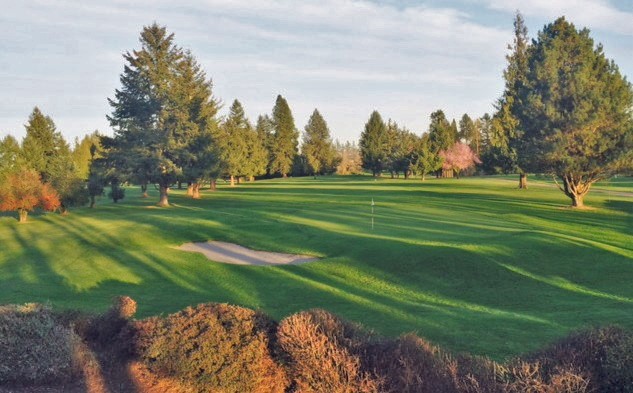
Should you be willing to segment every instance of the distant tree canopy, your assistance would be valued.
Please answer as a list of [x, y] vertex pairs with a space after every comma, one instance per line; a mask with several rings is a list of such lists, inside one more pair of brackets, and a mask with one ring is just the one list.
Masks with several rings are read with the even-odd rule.
[[562, 181], [561, 190], [571, 199], [573, 207], [582, 207], [584, 198], [593, 183], [610, 176], [618, 171], [633, 167], [633, 92], [630, 84], [620, 73], [617, 66], [605, 57], [601, 45], [595, 46], [587, 29], [578, 30], [563, 17], [544, 27], [527, 51], [527, 70], [524, 78], [516, 86], [516, 99], [510, 103], [511, 114], [518, 120], [516, 143], [520, 167], [528, 171], [549, 173]]

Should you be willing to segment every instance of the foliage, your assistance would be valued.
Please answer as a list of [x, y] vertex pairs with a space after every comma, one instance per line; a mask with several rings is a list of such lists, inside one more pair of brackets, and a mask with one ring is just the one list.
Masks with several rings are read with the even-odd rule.
[[339, 175], [345, 175], [358, 174], [362, 173], [362, 159], [360, 149], [355, 144], [348, 142], [342, 144], [337, 141], [335, 147], [338, 157], [338, 165], [335, 172]]
[[50, 211], [56, 210], [61, 205], [58, 193], [47, 183], [42, 183], [39, 174], [33, 170], [22, 170], [17, 172], [13, 172], [6, 176], [0, 187], [0, 211], [17, 211], [19, 214], [19, 222], [26, 222], [28, 212], [33, 211], [36, 207], [40, 207], [45, 210]]
[[292, 168], [295, 157], [297, 155], [298, 141], [298, 132], [295, 126], [294, 119], [289, 106], [285, 98], [278, 94], [273, 110], [272, 117], [272, 122], [274, 131], [270, 149], [271, 158], [270, 169], [270, 174], [278, 174], [285, 178], [289, 174]]
[[16, 171], [27, 165], [23, 158], [20, 144], [12, 135], [7, 135], [0, 140], [0, 182], [4, 175], [6, 175], [11, 172]]
[[22, 152], [25, 162], [33, 169], [37, 171], [44, 182], [53, 182], [55, 178], [65, 176], [69, 169], [70, 159], [70, 149], [60, 132], [56, 130], [56, 126], [51, 118], [43, 114], [38, 107], [35, 107], [32, 112], [25, 127], [26, 129], [26, 135], [22, 143]]
[[573, 206], [582, 208], [584, 196], [595, 182], [608, 177], [620, 170], [633, 167], [633, 119], [630, 112], [633, 102], [633, 91], [630, 84], [620, 73], [616, 65], [605, 57], [601, 45], [595, 47], [587, 29], [578, 30], [563, 18], [559, 18], [539, 32], [538, 38], [528, 50], [528, 71], [525, 77], [525, 83], [518, 88], [519, 99], [512, 104], [511, 109], [518, 119], [521, 133], [519, 144], [519, 158], [522, 167], [530, 171], [550, 173], [563, 180], [563, 184], [560, 188], [572, 201]]
[[362, 364], [366, 339], [360, 328], [349, 323], [323, 310], [311, 310], [290, 316], [281, 322], [277, 333], [280, 346], [288, 358], [290, 374], [296, 386], [295, 391], [305, 393], [331, 392], [336, 393], [354, 393], [379, 392], [381, 387], [380, 381], [368, 371], [364, 370]]
[[216, 125], [215, 115], [219, 106], [211, 94], [211, 83], [192, 55], [174, 44], [172, 34], [168, 34], [165, 28], [154, 24], [144, 28], [140, 35], [141, 49], [124, 55], [126, 63], [120, 79], [122, 87], [116, 90], [114, 99], [109, 99], [113, 112], [108, 118], [115, 131], [115, 138], [110, 147], [111, 160], [120, 173], [118, 177], [135, 176], [143, 185], [150, 181], [160, 186], [160, 206], [168, 205], [167, 188], [181, 176], [192, 178], [201, 176], [216, 156], [213, 149], [213, 135]]
[[76, 138], [71, 154], [71, 158], [78, 178], [86, 181], [89, 177], [91, 164], [94, 159], [100, 158], [100, 154], [102, 150], [101, 145], [101, 137], [97, 131], [86, 135], [80, 140]]
[[138, 354], [151, 370], [162, 375], [175, 377], [194, 385], [203, 391], [242, 392], [259, 392], [263, 393], [284, 392], [288, 383], [284, 370], [275, 361], [270, 351], [270, 336], [275, 327], [273, 322], [263, 314], [244, 308], [223, 304], [203, 304], [196, 307], [189, 307], [176, 314], [172, 314], [164, 318], [155, 317], [140, 321], [135, 324], [137, 332], [136, 343]]
[[458, 142], [445, 151], [440, 151], [439, 155], [442, 159], [442, 168], [445, 170], [451, 170], [455, 172], [459, 178], [459, 172], [472, 167], [477, 164], [482, 163], [469, 146], [463, 143]]
[[387, 132], [387, 128], [380, 115], [377, 111], [373, 111], [370, 116], [361, 135], [359, 144], [364, 168], [371, 170], [374, 176], [378, 176], [386, 166], [389, 155], [389, 136]]
[[521, 133], [517, 116], [513, 111], [513, 107], [519, 105], [522, 99], [519, 92], [525, 85], [528, 71], [528, 50], [530, 46], [528, 38], [528, 31], [522, 15], [517, 11], [514, 22], [514, 37], [512, 45], [508, 45], [509, 54], [505, 56], [508, 64], [503, 74], [505, 82], [505, 89], [503, 95], [497, 101], [495, 105], [496, 111], [491, 120], [488, 149], [483, 154], [485, 165], [490, 173], [509, 173], [517, 170], [522, 171], [519, 167], [519, 158], [516, 152], [519, 146]]
[[458, 137], [456, 129], [449, 123], [443, 111], [442, 110], [438, 110], [430, 114], [431, 123], [430, 121], [428, 135], [429, 133], [429, 145], [432, 151], [437, 154], [441, 151], [445, 151], [454, 145]]
[[222, 173], [231, 177], [231, 185], [234, 185], [234, 178], [245, 175], [248, 170], [249, 147], [248, 142], [249, 136], [252, 132], [252, 128], [245, 114], [241, 103], [236, 99], [231, 106], [229, 115], [220, 128], [221, 135], [218, 139], [221, 141], [220, 152]]
[[389, 153], [387, 163], [387, 168], [391, 173], [393, 178], [394, 174], [399, 177], [399, 173], [403, 173], [407, 179], [412, 171], [412, 167], [415, 157], [414, 151], [418, 142], [416, 135], [406, 129], [400, 127], [394, 122], [390, 120], [387, 125], [387, 133], [389, 137]]
[[0, 306], [0, 363], [0, 385], [11, 383], [17, 383], [25, 385], [49, 383], [54, 384], [70, 380], [77, 373], [74, 356], [80, 341], [71, 327], [63, 325], [57, 316], [51, 311], [50, 307], [38, 304], [27, 304], [23, 305], [8, 305]]
[[413, 160], [410, 167], [415, 174], [420, 174], [424, 181], [427, 174], [442, 168], [442, 159], [439, 154], [438, 154], [432, 150], [430, 141], [429, 134], [425, 134], [419, 139], [417, 144], [413, 153]]
[[108, 194], [108, 197], [112, 199], [114, 203], [116, 203], [120, 200], [124, 199], [125, 195], [125, 189], [122, 187], [117, 179], [113, 179], [110, 184], [110, 190]]
[[325, 120], [316, 108], [310, 118], [305, 128], [301, 150], [306, 159], [309, 169], [309, 173], [313, 175], [329, 173], [333, 172], [337, 165], [337, 161], [336, 152], [331, 138], [330, 131]]
[[260, 115], [257, 120], [256, 129], [257, 137], [263, 144], [264, 149], [265, 153], [263, 153], [262, 161], [265, 160], [266, 173], [269, 175], [273, 175], [273, 173], [271, 170], [273, 143], [274, 145], [274, 124], [272, 119], [267, 115]]

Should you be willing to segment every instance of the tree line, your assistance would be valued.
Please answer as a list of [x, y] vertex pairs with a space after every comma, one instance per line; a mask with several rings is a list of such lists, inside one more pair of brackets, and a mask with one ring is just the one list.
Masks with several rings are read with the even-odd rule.
[[[155, 23], [142, 29], [139, 49], [124, 53], [125, 65], [120, 77], [121, 86], [108, 101], [113, 111], [107, 117], [114, 132], [113, 136], [90, 134], [71, 147], [57, 130], [53, 120], [35, 107], [26, 125], [26, 135], [21, 143], [9, 135], [0, 140], [0, 211], [17, 210], [25, 221], [27, 212], [38, 206], [66, 212], [69, 207], [90, 204], [110, 186], [109, 196], [116, 202], [124, 197], [123, 182], [138, 184], [146, 197], [149, 185], [158, 187], [160, 207], [169, 205], [169, 189], [175, 184], [187, 184], [187, 193], [199, 199], [201, 186], [206, 183], [214, 190], [217, 178], [226, 178], [232, 186], [241, 180], [262, 177], [358, 173], [362, 168], [377, 176], [386, 171], [393, 177], [419, 175], [423, 180], [428, 175], [455, 177], [477, 165], [481, 173], [520, 173], [520, 188], [527, 188], [527, 173], [549, 173], [575, 207], [582, 207], [584, 197], [594, 182], [633, 168], [633, 90], [614, 62], [606, 58], [601, 45], [595, 45], [587, 29], [578, 30], [563, 17], [546, 26], [530, 42], [522, 16], [518, 12], [514, 21], [514, 36], [504, 73], [505, 87], [492, 115], [486, 114], [474, 120], [465, 113], [458, 122], [449, 120], [441, 109], [431, 113], [428, 129], [420, 136], [390, 120], [385, 123], [377, 111], [372, 112], [357, 144], [333, 142], [327, 122], [316, 108], [303, 131], [302, 144], [288, 101], [279, 94], [270, 114], [260, 115], [253, 126], [237, 98], [232, 102], [227, 117], [217, 116], [222, 103], [213, 95], [212, 83], [192, 53], [176, 45], [173, 34]], [[34, 186], [26, 192], [25, 182]]]

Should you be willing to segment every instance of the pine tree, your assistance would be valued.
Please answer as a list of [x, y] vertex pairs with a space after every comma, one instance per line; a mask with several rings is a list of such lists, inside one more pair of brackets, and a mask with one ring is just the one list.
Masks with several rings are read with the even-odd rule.
[[235, 99], [230, 109], [230, 112], [227, 118], [220, 128], [222, 133], [221, 142], [221, 150], [220, 154], [222, 170], [224, 174], [230, 176], [230, 185], [235, 186], [235, 178], [246, 174], [247, 170], [249, 154], [248, 137], [252, 129], [251, 125], [246, 117], [241, 103]]
[[370, 116], [368, 121], [365, 125], [365, 128], [361, 135], [359, 143], [364, 168], [372, 171], [373, 176], [379, 176], [387, 164], [389, 156], [389, 136], [387, 132], [387, 127], [378, 111], [373, 111]]
[[260, 115], [257, 120], [256, 129], [257, 136], [259, 140], [263, 142], [266, 158], [266, 173], [271, 176], [273, 175], [273, 171], [271, 169], [272, 157], [272, 153], [274, 141], [274, 124], [271, 118], [267, 115]]
[[273, 142], [271, 146], [271, 173], [280, 175], [285, 178], [291, 171], [295, 157], [298, 152], [298, 135], [292, 114], [286, 99], [278, 95], [273, 110], [273, 114], [272, 118], [274, 127], [274, 135]]
[[330, 131], [325, 120], [316, 108], [306, 125], [303, 138], [303, 142], [301, 150], [306, 159], [309, 171], [311, 175], [323, 174], [335, 168], [336, 154], [332, 140], [330, 135]]
[[520, 131], [516, 114], [512, 112], [512, 107], [520, 104], [519, 90], [524, 86], [528, 68], [527, 58], [529, 46], [528, 31], [521, 13], [517, 12], [514, 21], [514, 37], [513, 44], [507, 46], [511, 53], [506, 56], [508, 64], [504, 72], [505, 88], [503, 95], [496, 103], [496, 112], [493, 117], [491, 125], [491, 149], [488, 155], [489, 165], [495, 166], [505, 173], [518, 170], [520, 176], [519, 187], [523, 189], [527, 188], [527, 174], [522, 170], [518, 161], [517, 150], [520, 139]]
[[56, 127], [54, 122], [50, 117], [43, 114], [39, 108], [35, 107], [26, 125], [26, 135], [22, 143], [22, 150], [24, 162], [31, 168], [37, 171], [43, 183], [48, 183], [53, 187], [60, 197], [60, 209], [62, 213], [67, 213], [69, 207], [85, 205], [88, 200], [88, 196], [84, 181], [78, 172], [71, 155], [70, 147]]
[[430, 135], [427, 133], [420, 138], [418, 138], [414, 151], [411, 167], [412, 171], [416, 174], [420, 174], [423, 182], [427, 174], [439, 170], [442, 166], [442, 160], [432, 147], [430, 139]]
[[24, 160], [21, 147], [16, 138], [11, 135], [7, 135], [0, 140], [0, 179], [4, 176], [26, 166], [26, 162]]
[[141, 49], [124, 55], [126, 63], [120, 79], [122, 87], [115, 91], [115, 98], [108, 101], [114, 110], [108, 118], [115, 131], [115, 137], [110, 150], [112, 160], [118, 168], [121, 176], [126, 176], [136, 180], [143, 185], [149, 182], [158, 184], [160, 192], [159, 206], [168, 206], [168, 189], [172, 183], [185, 177], [191, 181], [203, 174], [215, 156], [211, 143], [215, 142], [212, 134], [217, 127], [215, 116], [218, 105], [211, 93], [211, 84], [192, 55], [174, 44], [172, 34], [168, 34], [165, 27], [154, 24], [144, 28], [140, 36]]
[[633, 119], [630, 114], [633, 103], [633, 90], [630, 83], [620, 73], [617, 66], [604, 56], [602, 45], [595, 47], [587, 29], [578, 30], [562, 17], [545, 27], [528, 51], [528, 72], [510, 109], [519, 121], [519, 155], [522, 168], [532, 171], [551, 174], [562, 181], [560, 188], [571, 200], [573, 207], [582, 207], [584, 198], [593, 183], [610, 176], [618, 171], [633, 167]]
[[63, 161], [69, 161], [70, 155], [70, 149], [60, 132], [56, 130], [56, 126], [51, 118], [43, 114], [38, 107], [35, 107], [32, 112], [25, 127], [27, 131], [22, 143], [22, 151], [24, 159], [30, 167], [37, 171], [44, 183], [51, 182], [53, 177], [60, 174], [59, 172], [66, 169], [63, 164]]

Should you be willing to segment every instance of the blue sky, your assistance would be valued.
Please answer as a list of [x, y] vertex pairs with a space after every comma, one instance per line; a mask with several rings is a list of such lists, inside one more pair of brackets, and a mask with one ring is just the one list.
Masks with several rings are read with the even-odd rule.
[[633, 0], [480, 0], [416, 1], [320, 0], [316, 1], [242, 0], [167, 1], [163, 0], [116, 1], [30, 0], [21, 1], [1, 0], [0, 18], [0, 137], [8, 133], [22, 138], [26, 119], [36, 105], [53, 118], [59, 130], [70, 140], [96, 129], [104, 133], [112, 133], [104, 115], [110, 112], [106, 97], [113, 97], [123, 65], [122, 52], [139, 48], [138, 39], [142, 27], [156, 21], [175, 34], [176, 43], [192, 51], [214, 82], [214, 95], [223, 101], [225, 114], [233, 99], [239, 98], [253, 123], [259, 114], [270, 113], [277, 94], [285, 95], [293, 111], [297, 127], [302, 130], [315, 106], [323, 114], [334, 137], [343, 140], [357, 140], [372, 109], [378, 109], [385, 119], [390, 118], [418, 133], [427, 130], [430, 112], [442, 108], [449, 117], [460, 117], [464, 113], [477, 117], [492, 110], [492, 104], [502, 91], [506, 46], [512, 39], [513, 14], [517, 8], [524, 14], [531, 38], [546, 24], [563, 14], [578, 27], [589, 27], [596, 42], [602, 42], [606, 53], [630, 80], [633, 75]]

